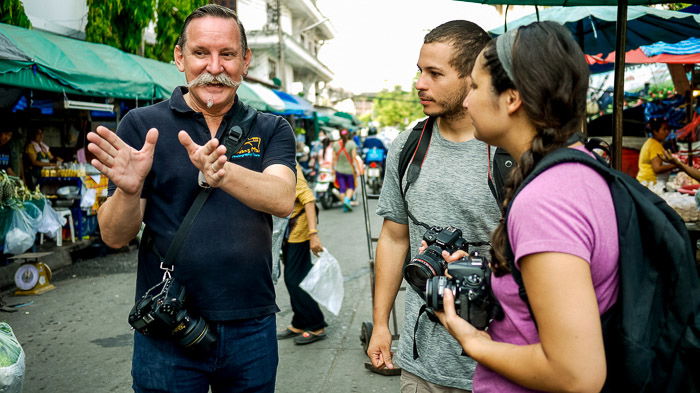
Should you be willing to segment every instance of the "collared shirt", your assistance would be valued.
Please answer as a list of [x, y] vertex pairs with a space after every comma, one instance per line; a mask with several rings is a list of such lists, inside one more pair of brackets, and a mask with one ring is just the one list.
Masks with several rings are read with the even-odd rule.
[[[222, 190], [215, 189], [195, 219], [178, 256], [174, 276], [184, 284], [190, 308], [209, 320], [231, 320], [253, 318], [277, 312], [271, 273], [271, 215], [252, 209]], [[165, 256], [175, 233], [200, 189], [197, 182], [198, 170], [192, 164], [184, 147], [179, 143], [177, 135], [180, 130], [186, 131], [195, 143], [202, 145], [212, 137], [203, 115], [192, 110], [185, 102], [183, 96], [188, 91], [183, 87], [177, 87], [170, 99], [148, 107], [131, 110], [120, 122], [117, 133], [128, 144], [136, 149], [142, 149], [147, 131], [151, 128], [157, 128], [159, 132], [152, 168], [145, 181], [142, 196], [147, 201], [144, 219], [147, 229], [159, 254]], [[295, 151], [294, 134], [289, 124], [282, 117], [260, 112], [244, 144], [231, 158], [230, 162], [260, 173], [271, 164], [282, 164], [295, 171]], [[161, 281], [164, 272], [159, 268], [160, 262], [153, 249], [142, 246], [139, 251], [136, 297], [140, 298], [148, 289]], [[234, 113], [240, 106], [238, 99], [224, 118], [216, 136], [220, 137], [227, 128]], [[110, 183], [110, 196], [116, 187]]]

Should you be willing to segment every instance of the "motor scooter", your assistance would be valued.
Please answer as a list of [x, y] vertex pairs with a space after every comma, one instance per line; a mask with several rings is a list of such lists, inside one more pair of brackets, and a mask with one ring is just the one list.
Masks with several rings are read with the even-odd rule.
[[338, 189], [335, 186], [335, 178], [330, 168], [325, 168], [321, 167], [319, 171], [316, 183], [314, 187], [314, 191], [317, 199], [320, 202], [323, 209], [331, 209], [335, 203], [341, 201], [341, 196]]
[[365, 173], [366, 184], [370, 193], [376, 195], [380, 193], [383, 181], [383, 165], [385, 158], [385, 150], [375, 147], [367, 149], [364, 153], [364, 159], [366, 166], [366, 175]]

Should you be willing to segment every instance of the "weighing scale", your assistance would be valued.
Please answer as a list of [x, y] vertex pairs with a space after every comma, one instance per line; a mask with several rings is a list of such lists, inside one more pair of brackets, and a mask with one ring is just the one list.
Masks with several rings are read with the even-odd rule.
[[51, 252], [37, 252], [35, 253], [25, 253], [8, 258], [14, 260], [24, 260], [16, 272], [14, 278], [17, 289], [13, 295], [38, 295], [56, 288], [50, 281], [52, 275], [49, 266], [38, 259], [53, 253]]

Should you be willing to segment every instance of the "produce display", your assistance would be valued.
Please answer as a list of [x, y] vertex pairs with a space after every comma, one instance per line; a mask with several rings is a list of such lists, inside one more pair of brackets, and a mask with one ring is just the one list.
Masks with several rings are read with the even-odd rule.
[[18, 177], [8, 175], [4, 170], [0, 170], [0, 207], [17, 207], [22, 206], [25, 201], [36, 200], [44, 198], [44, 195], [40, 192], [38, 187], [34, 192], [28, 189], [23, 181]]

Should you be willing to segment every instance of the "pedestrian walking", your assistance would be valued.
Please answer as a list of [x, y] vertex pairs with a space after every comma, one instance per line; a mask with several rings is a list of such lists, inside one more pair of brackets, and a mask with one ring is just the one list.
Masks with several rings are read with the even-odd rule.
[[309, 344], [322, 339], [326, 337], [325, 331], [326, 323], [322, 312], [317, 302], [299, 286], [312, 267], [311, 258], [311, 251], [318, 257], [323, 250], [317, 227], [317, 213], [314, 195], [301, 173], [301, 168], [298, 164], [295, 206], [291, 216], [283, 245], [284, 281], [290, 297], [290, 301], [293, 313], [291, 324], [276, 335], [279, 340], [293, 338], [295, 343], [299, 345]]
[[333, 144], [333, 149], [334, 153], [333, 160], [333, 168], [335, 175], [336, 182], [340, 193], [343, 199], [343, 208], [344, 212], [352, 212], [352, 199], [355, 188], [355, 180], [357, 172], [356, 165], [357, 145], [353, 142], [347, 129], [340, 130], [341, 139], [337, 141]]

